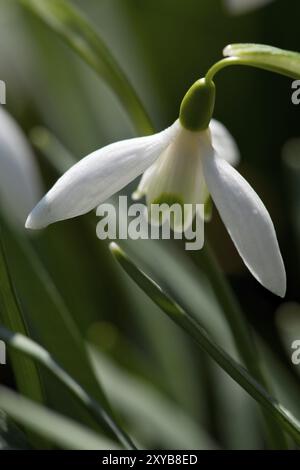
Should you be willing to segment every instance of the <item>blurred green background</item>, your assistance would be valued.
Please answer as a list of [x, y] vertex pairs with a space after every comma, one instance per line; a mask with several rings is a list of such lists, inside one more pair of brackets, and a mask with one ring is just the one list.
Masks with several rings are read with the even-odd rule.
[[[86, 378], [83, 364], [68, 351], [68, 338], [53, 317], [53, 310], [66, 309], [81, 340], [88, 340], [94, 366], [114, 411], [137, 443], [147, 448], [261, 448], [265, 446], [260, 416], [253, 401], [203, 354], [198, 351], [185, 334], [170, 322], [115, 264], [105, 244], [96, 239], [88, 215], [78, 219], [57, 224], [33, 236], [23, 231], [14, 237], [6, 228], [5, 241], [8, 263], [31, 336], [49, 350], [82, 384]], [[246, 67], [230, 67], [216, 76], [217, 96], [215, 117], [226, 125], [236, 139], [242, 156], [239, 169], [261, 197], [272, 216], [287, 269], [288, 289], [286, 298], [282, 300], [269, 293], [255, 281], [243, 265], [216, 211], [206, 232], [257, 337], [266, 367], [283, 402], [299, 417], [300, 367], [291, 365], [288, 332], [293, 331], [292, 339], [300, 339], [299, 277], [300, 233], [300, 144], [286, 145], [289, 140], [300, 137], [299, 118], [300, 109], [291, 102], [291, 79]], [[222, 0], [77, 0], [69, 2], [81, 10], [99, 33], [137, 91], [157, 130], [163, 129], [177, 118], [181, 100], [189, 86], [204, 74], [213, 63], [221, 58], [223, 48], [230, 43], [250, 42], [267, 44], [300, 52], [299, 22], [300, 4], [298, 0], [275, 0], [266, 6], [243, 14], [232, 14]], [[44, 154], [51, 150], [46, 137], [34, 129], [41, 126], [49, 130], [76, 159], [108, 143], [136, 135], [131, 123], [112, 92], [80, 58], [45, 25], [13, 0], [0, 0], [0, 77], [7, 85], [7, 109], [15, 118], [33, 144], [46, 191], [59, 175]], [[182, 288], [184, 301], [199, 310], [206, 326], [225, 349], [236, 356], [230, 333], [204, 274], [195, 259], [164, 243], [145, 242], [130, 246], [152, 269], [154, 276], [165, 278], [169, 289]], [[81, 423], [90, 424], [89, 419], [63, 388], [43, 373], [42, 378], [49, 406]], [[14, 377], [10, 367], [0, 368], [1, 382], [15, 388]], [[32, 256], [31, 249], [39, 262], [34, 275], [29, 260]], [[136, 182], [122, 192], [129, 195]]]

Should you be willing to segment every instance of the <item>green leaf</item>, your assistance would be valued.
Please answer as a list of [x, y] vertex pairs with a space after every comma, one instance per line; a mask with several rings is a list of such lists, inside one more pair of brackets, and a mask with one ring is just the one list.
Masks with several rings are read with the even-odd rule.
[[[2, 230], [0, 233], [0, 321], [7, 327], [23, 334], [24, 336], [28, 334], [22, 313], [14, 289], [7, 264], [2, 239]], [[44, 398], [39, 373], [37, 368], [31, 360], [12, 353], [11, 358], [14, 373], [18, 388], [22, 393], [38, 402], [43, 402]]]
[[200, 427], [195, 418], [193, 419], [174, 402], [170, 400], [151, 384], [144, 380], [120, 367], [113, 361], [99, 351], [95, 347], [90, 346], [89, 351], [95, 370], [102, 379], [104, 386], [114, 405], [126, 420], [142, 441], [145, 440], [147, 444], [159, 443], [163, 448], [172, 449], [176, 449], [180, 448], [187, 449], [216, 449], [217, 445], [205, 430]]
[[129, 82], [127, 78], [110, 52], [109, 48], [105, 45], [101, 38], [91, 25], [74, 6], [63, 0], [21, 0], [21, 3], [28, 9], [37, 16], [60, 36], [87, 64], [93, 68], [96, 72], [116, 94], [124, 108], [130, 117], [137, 131], [143, 134], [147, 134], [152, 133], [152, 126], [145, 110], [135, 91]]
[[[261, 357], [264, 357], [266, 366], [265, 369], [273, 389], [274, 389], [278, 398], [283, 405], [287, 408], [296, 416], [300, 416], [300, 410], [299, 395], [300, 391], [299, 382], [293, 370], [286, 367], [286, 363], [273, 351], [271, 347], [261, 340], [259, 343], [259, 347], [261, 351]], [[290, 359], [291, 353], [291, 348], [288, 352]], [[282, 310], [280, 306], [278, 313]], [[284, 309], [285, 311], [285, 306], [283, 303]], [[297, 365], [296, 367], [296, 373], [297, 371]]]
[[27, 356], [49, 370], [75, 397], [90, 413], [95, 420], [101, 424], [105, 423], [116, 436], [123, 445], [132, 450], [134, 447], [130, 440], [114, 421], [102, 407], [57, 363], [49, 353], [49, 352], [30, 339], [20, 334], [14, 333], [4, 328], [0, 328], [0, 338], [4, 340], [10, 347]]
[[282, 74], [295, 79], [300, 78], [300, 54], [296, 52], [281, 49], [267, 45], [242, 43], [240, 44], [232, 44], [227, 46], [224, 50], [224, 55], [229, 57], [238, 58], [237, 64], [242, 63]]
[[96, 450], [117, 449], [116, 445], [112, 442], [90, 430], [80, 425], [74, 421], [37, 404], [32, 401], [21, 396], [5, 387], [0, 386], [0, 408], [8, 414], [12, 418], [29, 429], [57, 445], [63, 449], [92, 450]]
[[[17, 297], [8, 267], [2, 237], [3, 234], [2, 227], [0, 227], [0, 322], [7, 327], [28, 336], [28, 331], [24, 316]], [[18, 389], [21, 393], [37, 402], [43, 403], [45, 400], [45, 396], [38, 368], [30, 359], [11, 353], [11, 360], [13, 371]], [[47, 445], [47, 443], [42, 441], [34, 435], [30, 434], [28, 437], [33, 445], [38, 447]]]
[[112, 252], [116, 259], [128, 274], [139, 286], [169, 317], [189, 334], [203, 350], [207, 352], [217, 364], [221, 367], [265, 409], [278, 423], [280, 427], [290, 434], [299, 445], [300, 443], [300, 424], [294, 416], [266, 392], [264, 388], [258, 383], [253, 378], [242, 366], [235, 361], [221, 348], [213, 341], [199, 322], [186, 310], [185, 310], [175, 301], [161, 289], [161, 287], [135, 265], [118, 245], [111, 243], [110, 247]]
[[[12, 232], [7, 225], [4, 230], [12, 274], [19, 291], [31, 335], [39, 341], [60, 363], [64, 368], [80, 385], [97, 399], [108, 410], [109, 406], [98, 380], [97, 380], [91, 367], [82, 336], [70, 312], [66, 307], [63, 299], [35, 251], [28, 241], [19, 234]], [[80, 418], [90, 425], [90, 417], [80, 412]], [[55, 397], [55, 406], [62, 407], [62, 400]], [[51, 397], [51, 390], [48, 384], [47, 393]], [[54, 396], [57, 390], [53, 389]], [[75, 410], [72, 409], [72, 416]]]
[[56, 136], [44, 127], [40, 126], [32, 129], [30, 133], [30, 139], [35, 148], [44, 155], [49, 162], [55, 169], [60, 175], [67, 171], [70, 167], [76, 163], [76, 159], [61, 143], [56, 137]]
[[0, 450], [19, 449], [26, 450], [32, 448], [28, 441], [24, 432], [17, 426], [15, 424], [10, 418], [7, 414], [0, 410]]
[[[43, 344], [50, 352], [54, 354], [71, 375], [90, 391], [95, 393], [97, 398], [104, 399], [102, 394], [90, 368], [82, 339], [70, 312], [66, 308], [64, 301], [36, 253], [34, 249], [26, 239], [15, 233], [7, 226], [5, 230], [5, 236], [9, 256], [14, 249], [15, 256], [9, 257], [13, 277], [16, 279], [16, 284], [19, 290], [21, 299], [26, 308], [26, 316], [28, 324], [34, 329]], [[20, 331], [11, 325], [10, 328], [14, 331]], [[41, 304], [44, 308], [41, 314]]]

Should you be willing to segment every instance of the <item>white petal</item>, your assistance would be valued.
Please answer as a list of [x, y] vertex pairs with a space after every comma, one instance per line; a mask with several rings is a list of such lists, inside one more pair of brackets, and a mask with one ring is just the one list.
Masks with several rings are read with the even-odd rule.
[[3, 209], [12, 222], [23, 227], [28, 213], [40, 199], [42, 192], [42, 185], [38, 169], [35, 162], [35, 158], [22, 131], [14, 119], [0, 105], [0, 203]]
[[204, 173], [209, 191], [224, 223], [240, 255], [248, 268], [253, 275], [261, 284], [274, 293], [283, 297], [286, 290], [286, 274], [274, 227], [269, 214], [259, 197], [244, 178], [228, 163], [216, 155], [212, 151], [211, 155], [206, 155], [203, 161]]
[[217, 154], [222, 158], [235, 167], [239, 163], [240, 157], [238, 148], [236, 143], [234, 139], [227, 129], [223, 124], [216, 120], [212, 119], [209, 126], [211, 133], [212, 140], [212, 144]]
[[205, 201], [207, 195], [202, 168], [202, 156], [203, 150], [210, 141], [209, 133], [205, 132], [198, 133], [189, 131], [182, 128], [173, 141], [160, 156], [158, 160], [148, 170], [148, 172], [143, 182], [143, 190], [147, 190], [146, 196], [149, 204], [155, 200], [159, 199], [164, 194], [172, 196], [176, 196], [184, 203], [201, 203]]
[[144, 173], [139, 183], [138, 187], [134, 192], [132, 195], [132, 199], [134, 200], [138, 200], [142, 198], [147, 192], [152, 176], [153, 176], [156, 169], [157, 163], [157, 159]]
[[171, 127], [157, 134], [150, 136], [130, 139], [114, 143], [94, 152], [81, 160], [65, 173], [39, 203], [28, 217], [26, 224], [26, 228], [39, 229], [57, 221], [74, 217], [88, 212], [97, 206], [122, 188], [148, 168], [169, 144], [177, 133], [179, 123], [176, 121]]
[[247, 12], [266, 5], [272, 1], [273, 0], [225, 0], [225, 4], [230, 13], [235, 14], [245, 13]]

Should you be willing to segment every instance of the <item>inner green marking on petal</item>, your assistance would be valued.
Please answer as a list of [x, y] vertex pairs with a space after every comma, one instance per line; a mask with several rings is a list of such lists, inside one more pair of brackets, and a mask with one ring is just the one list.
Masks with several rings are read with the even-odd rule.
[[[156, 205], [160, 206], [161, 208], [158, 220], [154, 218], [153, 221], [157, 222], [160, 224], [162, 224], [164, 220], [164, 216], [166, 215], [167, 210], [172, 208], [175, 204], [180, 206], [181, 212], [180, 220], [177, 220], [176, 213], [170, 210], [170, 223], [171, 227], [175, 226], [182, 223], [182, 217], [184, 217], [184, 202], [182, 198], [178, 195], [174, 193], [163, 193], [152, 201], [151, 200], [149, 215], [152, 221], [152, 216], [157, 214], [153, 214], [152, 205]], [[163, 205], [168, 206], [166, 211], [163, 206], [161, 207]]]
[[162, 193], [159, 197], [155, 198], [151, 203], [152, 204], [159, 204], [157, 205], [163, 204], [167, 204], [170, 206], [174, 204], [180, 204], [182, 208], [184, 207], [184, 203], [182, 198], [178, 195], [174, 193]]
[[210, 196], [211, 195], [209, 195], [206, 200], [204, 206], [204, 219], [207, 223], [208, 222], [211, 220], [212, 216], [213, 205], [212, 200]]

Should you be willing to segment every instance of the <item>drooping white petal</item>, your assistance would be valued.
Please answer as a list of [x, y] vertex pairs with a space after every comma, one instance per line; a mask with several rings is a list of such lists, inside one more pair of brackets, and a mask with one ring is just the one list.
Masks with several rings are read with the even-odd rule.
[[[210, 142], [210, 137], [209, 132], [192, 132], [182, 128], [173, 141], [161, 155], [144, 176], [138, 189], [142, 193], [146, 193], [146, 197], [147, 203], [150, 209], [151, 204], [161, 204], [166, 203], [170, 206], [173, 204], [190, 204], [191, 213], [187, 217], [188, 221], [192, 222], [192, 216], [196, 208], [195, 204], [203, 204], [206, 200], [208, 194], [204, 179], [202, 168], [202, 151], [203, 143]], [[189, 223], [183, 225], [174, 223], [172, 225], [175, 230], [179, 230], [179, 227], [186, 228]]]
[[212, 151], [210, 155], [206, 153], [203, 163], [204, 173], [209, 191], [224, 223], [240, 255], [248, 268], [253, 275], [261, 284], [274, 293], [283, 297], [286, 290], [286, 274], [274, 227], [269, 214], [261, 200], [245, 179], [229, 164]]
[[234, 14], [238, 14], [245, 13], [249, 11], [254, 10], [257, 8], [262, 7], [270, 3], [271, 3], [272, 0], [224, 0], [227, 8], [230, 13]]
[[23, 227], [28, 213], [40, 199], [42, 192], [42, 185], [40, 177], [33, 154], [22, 131], [14, 119], [0, 105], [0, 205], [12, 222]]
[[212, 119], [209, 127], [211, 132], [212, 144], [217, 154], [222, 158], [235, 167], [239, 163], [240, 157], [239, 151], [236, 143], [234, 139], [230, 133], [224, 125], [220, 122], [214, 119]]
[[171, 127], [157, 134], [150, 136], [130, 139], [114, 143], [94, 152], [81, 160], [67, 171], [37, 205], [28, 217], [26, 224], [26, 228], [37, 229], [42, 228], [54, 222], [78, 216], [90, 211], [125, 186], [149, 167], [174, 138], [178, 130], [179, 125], [177, 120]]

